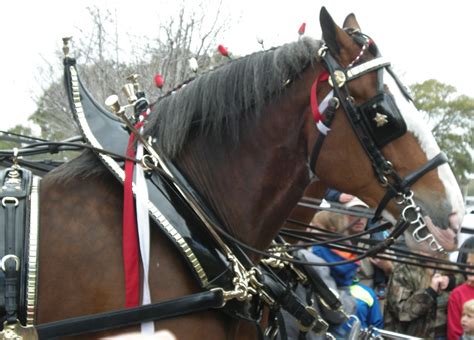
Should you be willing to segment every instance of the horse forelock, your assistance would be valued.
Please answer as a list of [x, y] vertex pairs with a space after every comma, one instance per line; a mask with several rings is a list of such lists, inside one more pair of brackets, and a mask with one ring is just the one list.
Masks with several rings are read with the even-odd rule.
[[239, 139], [239, 134], [242, 121], [256, 119], [270, 99], [280, 94], [284, 88], [284, 84], [288, 79], [293, 80], [304, 71], [307, 66], [314, 61], [321, 42], [308, 38], [304, 38], [295, 42], [287, 44], [275, 49], [255, 53], [241, 58], [199, 76], [172, 94], [163, 97], [154, 105], [152, 117], [147, 124], [145, 134], [156, 137], [158, 148], [171, 159], [177, 156], [191, 135], [205, 134], [214, 137], [216, 141], [224, 143], [237, 143]]

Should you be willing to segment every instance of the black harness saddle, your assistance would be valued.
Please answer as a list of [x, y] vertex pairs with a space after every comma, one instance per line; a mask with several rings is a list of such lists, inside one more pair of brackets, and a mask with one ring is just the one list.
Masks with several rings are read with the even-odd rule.
[[0, 197], [1, 203], [0, 212], [0, 315], [3, 325], [14, 324], [19, 320], [22, 325], [33, 326], [35, 319], [34, 310], [36, 302], [37, 252], [38, 218], [38, 195], [39, 177], [32, 175], [31, 171], [22, 168], [15, 164], [11, 167], [0, 171]]

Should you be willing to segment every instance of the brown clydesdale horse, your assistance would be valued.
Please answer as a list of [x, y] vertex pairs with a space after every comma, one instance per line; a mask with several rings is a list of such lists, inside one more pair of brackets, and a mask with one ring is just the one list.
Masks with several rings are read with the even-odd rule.
[[[231, 62], [220, 68], [200, 76], [175, 93], [160, 99], [144, 133], [157, 137], [157, 149], [172, 160], [201, 195], [229, 233], [251, 246], [263, 250], [267, 248], [315, 175], [326, 185], [357, 196], [372, 206], [376, 206], [386, 192], [374, 175], [371, 163], [352, 129], [342, 107], [338, 108], [314, 169], [309, 168], [310, 153], [320, 132], [316, 129], [310, 103], [311, 85], [326, 69], [317, 54], [323, 42], [306, 38], [276, 49], [257, 53]], [[124, 273], [122, 259], [122, 186], [92, 155], [86, 153], [45, 176], [41, 184], [40, 200], [39, 273], [37, 324], [78, 316], [120, 309], [124, 307]], [[458, 224], [456, 217], [463, 214], [460, 191], [447, 164], [427, 174], [412, 186], [416, 200], [429, 218], [429, 228], [445, 249], [452, 249]], [[385, 87], [385, 91], [393, 93], [409, 131], [384, 145], [381, 151], [402, 177], [421, 167], [439, 151], [434, 139], [411, 105], [394, 85]], [[151, 227], [151, 256], [149, 278], [152, 302], [183, 296], [200, 290], [179, 253], [157, 229]], [[238, 321], [216, 310], [155, 322], [156, 330], [168, 329], [177, 339], [249, 339], [255, 337], [255, 329], [243, 321]], [[324, 7], [320, 15], [323, 38], [330, 54], [342, 68], [368, 62], [376, 58], [373, 52], [364, 50], [349, 33], [358, 31], [359, 27], [354, 15], [347, 16], [343, 29], [336, 25]], [[376, 70], [369, 70], [346, 84], [351, 98], [340, 98], [361, 106], [378, 94]], [[315, 93], [320, 102], [332, 90], [328, 82], [322, 82]], [[397, 205], [391, 202], [385, 209], [394, 219], [401, 215]], [[107, 335], [138, 331], [137, 327], [108, 333]], [[83, 338], [103, 337], [107, 334], [93, 334]], [[257, 262], [258, 256], [251, 254], [253, 260]]]

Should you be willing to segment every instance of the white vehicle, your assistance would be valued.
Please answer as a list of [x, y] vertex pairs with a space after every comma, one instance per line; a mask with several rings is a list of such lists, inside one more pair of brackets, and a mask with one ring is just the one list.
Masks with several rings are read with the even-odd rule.
[[465, 201], [466, 213], [467, 214], [474, 214], [474, 196], [467, 196]]

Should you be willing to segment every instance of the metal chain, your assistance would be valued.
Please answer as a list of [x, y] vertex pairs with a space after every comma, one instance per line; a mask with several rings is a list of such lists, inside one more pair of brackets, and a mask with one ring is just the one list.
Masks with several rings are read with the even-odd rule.
[[413, 198], [414, 194], [411, 190], [406, 194], [399, 195], [395, 202], [399, 205], [404, 205], [401, 215], [404, 221], [406, 221], [416, 228], [414, 230], [412, 233], [414, 240], [418, 243], [430, 240], [429, 242], [429, 246], [431, 250], [441, 252], [445, 250], [438, 242], [432, 234], [428, 231], [427, 235], [423, 237], [418, 234], [422, 229], [427, 228], [426, 222], [421, 214], [421, 208], [414, 202]]

